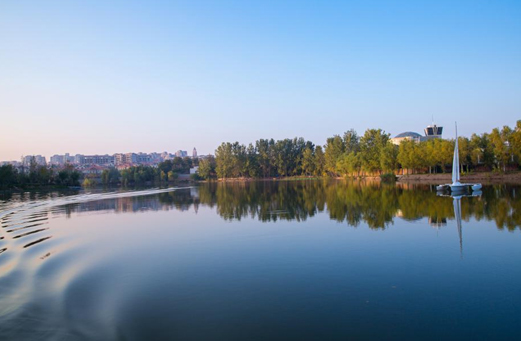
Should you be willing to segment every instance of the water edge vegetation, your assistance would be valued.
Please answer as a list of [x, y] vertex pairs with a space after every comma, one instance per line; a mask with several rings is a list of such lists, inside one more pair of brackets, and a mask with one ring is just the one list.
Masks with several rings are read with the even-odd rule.
[[[87, 187], [94, 186], [100, 183], [104, 185], [130, 185], [150, 183], [165, 183], [177, 181], [179, 174], [188, 174], [191, 167], [198, 166], [198, 173], [190, 175], [192, 180], [244, 178], [249, 179], [319, 177], [355, 177], [380, 176], [385, 180], [393, 179], [393, 174], [430, 174], [450, 172], [450, 168], [455, 140], [435, 139], [419, 142], [404, 139], [398, 146], [392, 143], [389, 134], [380, 129], [368, 129], [361, 137], [353, 128], [341, 135], [330, 136], [323, 147], [301, 137], [281, 140], [267, 139], [260, 139], [246, 146], [238, 142], [224, 142], [215, 150], [215, 157], [210, 155], [199, 160], [187, 157], [164, 161], [155, 166], [134, 166], [120, 170], [113, 168], [103, 170], [100, 176], [88, 175], [83, 176], [83, 186]], [[502, 129], [494, 128], [490, 133], [474, 134], [469, 138], [458, 137], [461, 168], [462, 173], [488, 171], [503, 172], [519, 170], [521, 163], [521, 119], [513, 129], [505, 125]], [[10, 165], [0, 166], [0, 189], [29, 188], [45, 186], [79, 186], [82, 174], [69, 165], [59, 170], [50, 167], [38, 165], [33, 159], [27, 170], [18, 170]]]

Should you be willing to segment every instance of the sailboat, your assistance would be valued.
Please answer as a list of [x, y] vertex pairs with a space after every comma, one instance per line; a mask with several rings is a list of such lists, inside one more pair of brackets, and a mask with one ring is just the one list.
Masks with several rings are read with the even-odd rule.
[[474, 184], [468, 183], [460, 183], [460, 172], [459, 153], [459, 149], [457, 129], [457, 123], [456, 125], [456, 137], [452, 169], [452, 184], [443, 184], [436, 187], [437, 191], [443, 191], [449, 189], [453, 193], [461, 193], [469, 190], [469, 189], [473, 191], [477, 191], [481, 189], [482, 185], [478, 183]]

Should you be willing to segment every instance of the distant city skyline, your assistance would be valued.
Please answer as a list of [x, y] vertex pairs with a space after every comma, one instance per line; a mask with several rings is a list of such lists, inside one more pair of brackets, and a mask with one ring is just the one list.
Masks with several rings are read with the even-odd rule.
[[432, 121], [444, 128], [444, 138], [454, 137], [454, 121], [458, 121], [459, 136], [490, 132], [494, 127], [514, 126], [521, 114], [521, 2], [505, 1], [484, 2], [465, 0], [455, 2], [444, 0], [422, 2], [421, 6], [409, 1], [381, 1], [320, 2], [312, 1], [290, 2], [188, 1], [141, 3], [93, 1], [89, 2], [50, 1], [3, 1], [0, 5], [0, 160], [19, 160], [22, 155], [87, 154], [113, 154], [126, 151], [159, 152], [181, 147], [190, 152], [195, 145], [199, 155], [213, 154], [220, 142], [235, 141], [246, 144], [261, 138], [279, 139], [301, 137], [321, 146], [329, 137], [353, 128], [361, 135], [368, 128], [380, 128], [394, 136], [405, 131], [420, 131]]
[[[155, 154], [164, 156], [168, 155], [172, 157], [176, 156], [181, 157], [185, 157], [189, 156], [194, 158], [198, 157], [196, 152], [189, 155], [187, 150], [178, 150], [174, 152], [165, 151], [157, 152], [146, 152], [102, 153], [62, 153], [42, 154], [30, 153], [22, 155], [16, 159], [0, 159], [0, 162], [4, 161], [20, 161], [23, 163], [29, 164], [31, 158], [34, 157], [38, 158], [37, 163], [53, 163], [51, 158], [55, 157], [70, 158], [71, 161], [66, 161], [64, 160], [59, 163], [74, 162], [79, 163], [75, 158], [87, 156], [110, 156], [116, 158], [119, 156], [124, 158], [128, 155], [133, 154], [137, 156], [142, 155], [148, 155]], [[46, 161], [41, 161], [46, 158]], [[119, 163], [126, 163], [126, 161], [122, 162]], [[196, 148], [193, 149], [195, 152]]]

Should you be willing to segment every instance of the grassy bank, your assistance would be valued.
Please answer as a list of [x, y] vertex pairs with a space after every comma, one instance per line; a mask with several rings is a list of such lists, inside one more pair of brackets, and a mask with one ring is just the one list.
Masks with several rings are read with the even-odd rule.
[[[230, 178], [214, 180], [203, 180], [198, 182], [218, 181], [219, 182], [240, 182], [263, 181], [294, 181], [309, 180], [332, 179], [341, 180], [345, 179], [356, 180], [381, 181], [381, 176], [349, 177], [351, 178], [339, 177], [330, 177], [326, 176], [322, 177], [318, 176], [294, 176], [290, 177], [279, 177], [257, 178], [242, 177], [236, 178]], [[508, 183], [521, 184], [521, 172], [517, 171], [515, 172], [502, 173], [494, 172], [486, 172], [463, 174], [461, 177], [462, 182], [478, 182], [486, 184], [489, 183]], [[451, 173], [439, 173], [437, 174], [421, 174], [399, 175], [397, 177], [397, 181], [404, 183], [419, 183], [432, 184], [447, 183], [451, 182]]]
[[[462, 182], [469, 182], [492, 183], [510, 183], [521, 184], [521, 172], [515, 172], [504, 173], [492, 172], [486, 172], [462, 174], [461, 179]], [[398, 181], [403, 182], [411, 182], [434, 183], [448, 183], [452, 181], [452, 177], [451, 173], [445, 173], [443, 174], [415, 174], [398, 176]]]

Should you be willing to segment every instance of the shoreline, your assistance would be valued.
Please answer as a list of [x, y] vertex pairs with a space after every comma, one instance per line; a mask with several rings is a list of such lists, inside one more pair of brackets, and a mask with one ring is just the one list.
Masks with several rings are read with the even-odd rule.
[[[233, 178], [206, 180], [198, 181], [202, 183], [211, 182], [240, 182], [263, 181], [296, 181], [319, 180], [323, 179], [328, 180], [344, 180], [367, 181], [381, 181], [380, 176], [352, 177], [354, 178], [337, 177], [297, 176], [295, 177], [283, 177], [279, 178], [275, 177], [263, 178]], [[504, 173], [487, 172], [481, 173], [473, 173], [461, 175], [461, 182], [479, 182], [485, 184], [521, 184], [521, 172], [517, 171], [516, 172]], [[451, 173], [439, 173], [435, 174], [419, 174], [397, 175], [396, 183], [411, 183], [438, 184], [447, 183], [451, 182], [452, 177]]]

